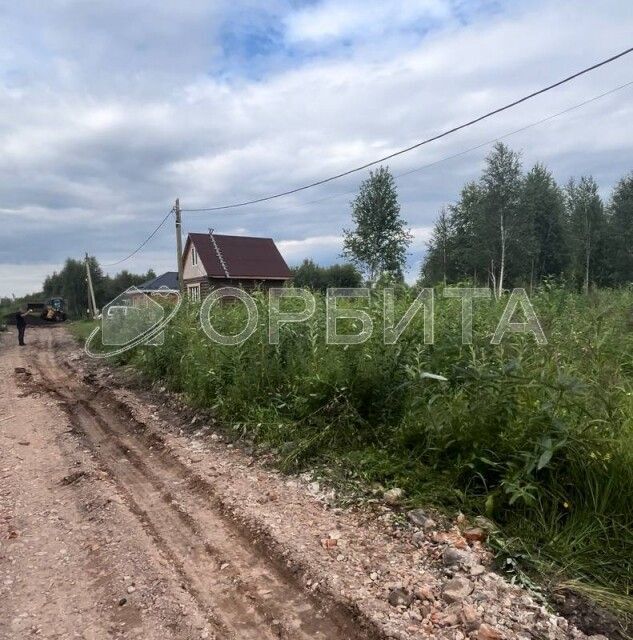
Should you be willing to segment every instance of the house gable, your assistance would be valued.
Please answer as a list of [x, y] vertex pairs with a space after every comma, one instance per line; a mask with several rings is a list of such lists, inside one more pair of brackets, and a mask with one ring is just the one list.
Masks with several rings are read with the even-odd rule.
[[191, 241], [191, 237], [188, 237], [183, 254], [183, 278], [185, 281], [194, 279], [207, 278], [208, 276], [204, 263], [199, 254], [198, 250]]

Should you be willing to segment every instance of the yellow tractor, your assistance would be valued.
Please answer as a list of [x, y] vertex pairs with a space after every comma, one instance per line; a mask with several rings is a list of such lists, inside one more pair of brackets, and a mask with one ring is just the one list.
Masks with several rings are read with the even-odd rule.
[[66, 320], [67, 316], [65, 310], [66, 305], [63, 298], [52, 298], [45, 303], [28, 303], [27, 308], [37, 314], [38, 314], [41, 319], [48, 322], [62, 322]]

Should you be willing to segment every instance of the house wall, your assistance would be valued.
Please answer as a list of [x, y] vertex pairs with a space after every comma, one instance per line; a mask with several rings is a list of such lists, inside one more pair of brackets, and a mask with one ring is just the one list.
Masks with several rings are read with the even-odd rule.
[[200, 284], [200, 296], [202, 301], [212, 290], [224, 287], [235, 287], [250, 291], [256, 290], [267, 291], [271, 288], [276, 287], [283, 287], [286, 281], [284, 280], [260, 280], [238, 279], [197, 277], [193, 278], [185, 279], [185, 294], [187, 294], [187, 285]]
[[186, 285], [188, 280], [194, 280], [200, 278], [206, 278], [207, 276], [205, 269], [199, 257], [198, 260], [198, 264], [194, 266], [192, 263], [192, 253], [193, 243], [190, 243], [187, 251], [184, 256], [183, 273], [183, 279]]
[[205, 276], [201, 277], [197, 277], [187, 278], [184, 279], [185, 291], [184, 290], [185, 295], [188, 295], [188, 285], [200, 284], [200, 296], [202, 300], [207, 296], [210, 291], [209, 279]]
[[276, 287], [283, 287], [286, 281], [284, 280], [263, 280], [241, 279], [210, 278], [210, 288], [216, 289], [222, 287], [234, 287], [241, 288], [247, 291], [255, 290], [257, 289], [266, 291], [271, 288]]

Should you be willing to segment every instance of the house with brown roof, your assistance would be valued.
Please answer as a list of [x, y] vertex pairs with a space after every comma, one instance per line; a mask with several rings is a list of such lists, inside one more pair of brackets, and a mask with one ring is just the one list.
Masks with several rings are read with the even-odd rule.
[[272, 239], [266, 238], [216, 234], [210, 231], [209, 233], [190, 233], [187, 238], [183, 254], [183, 281], [186, 293], [194, 300], [203, 299], [211, 289], [226, 286], [234, 286], [246, 289], [280, 287], [291, 278], [290, 270]]

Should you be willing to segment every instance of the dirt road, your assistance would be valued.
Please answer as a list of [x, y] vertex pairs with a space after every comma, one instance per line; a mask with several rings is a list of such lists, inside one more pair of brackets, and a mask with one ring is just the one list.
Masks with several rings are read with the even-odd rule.
[[[348, 511], [332, 506], [313, 482], [285, 478], [227, 442], [210, 427], [170, 406], [166, 396], [122, 387], [112, 374], [86, 362], [63, 327], [30, 330], [26, 347], [18, 348], [5, 339], [0, 356], [0, 640], [18, 640], [31, 637], [62, 639], [138, 638], [148, 640], [212, 638], [325, 640], [382, 638], [421, 639], [586, 638], [584, 634], [485, 567], [486, 551], [478, 542], [467, 543], [457, 525], [427, 529], [402, 524], [402, 515], [381, 504], [373, 510]], [[446, 564], [451, 552], [460, 566]]]
[[31, 633], [50, 638], [249, 638], [366, 638], [345, 610], [307, 594], [284, 570], [278, 559], [265, 557], [253, 541], [219, 510], [210, 488], [174, 457], [160, 451], [162, 443], [143, 438], [142, 430], [124, 406], [99, 393], [78, 377], [70, 364], [60, 359], [58, 345], [67, 339], [59, 329], [30, 331], [31, 341], [26, 349], [10, 348], [3, 356], [0, 374], [2, 435], [2, 564], [3, 568], [1, 638], [23, 638]]

